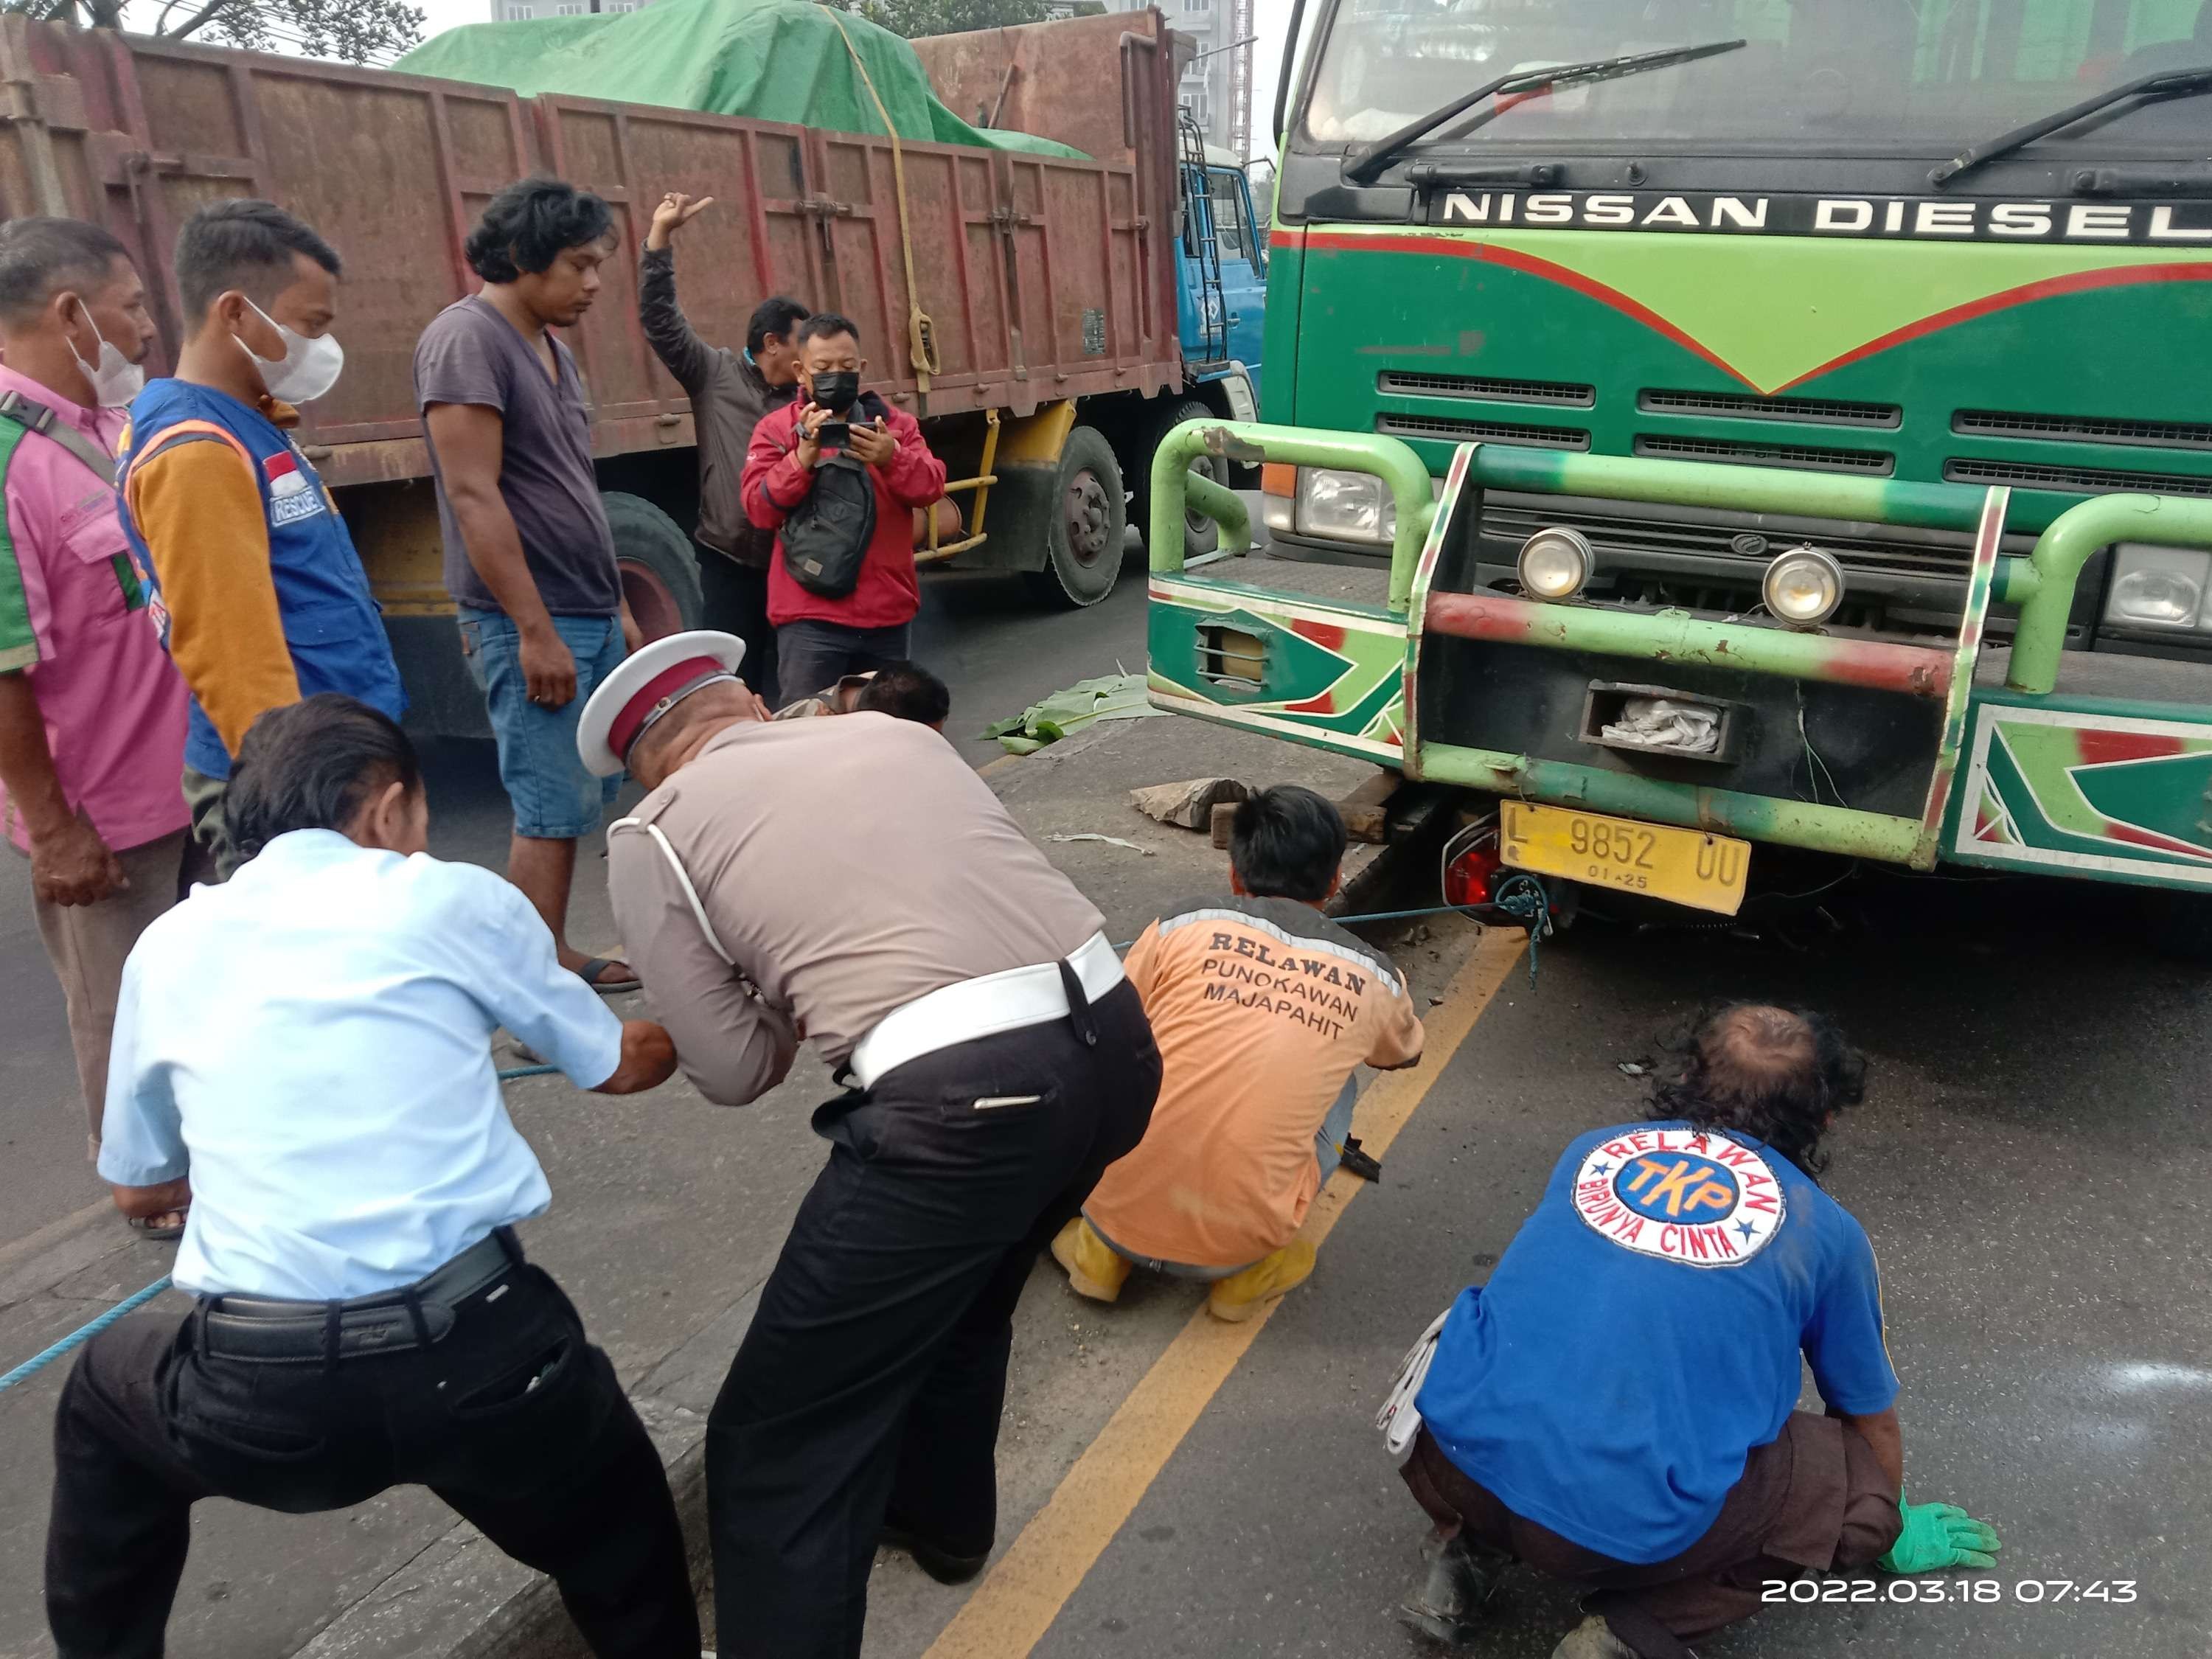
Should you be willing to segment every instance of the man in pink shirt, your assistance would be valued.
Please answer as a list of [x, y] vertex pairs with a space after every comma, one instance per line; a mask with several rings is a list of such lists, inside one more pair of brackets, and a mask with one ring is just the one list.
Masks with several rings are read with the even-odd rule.
[[[188, 695], [161, 643], [144, 580], [131, 558], [113, 500], [113, 458], [155, 331], [143, 283], [124, 246], [105, 229], [80, 221], [30, 216], [0, 225], [0, 471], [4, 472], [5, 526], [0, 526], [0, 833], [30, 860], [38, 925], [67, 998], [70, 1026], [95, 1156], [100, 1134], [110, 1042], [123, 964], [142, 929], [178, 900], [187, 876], [188, 812], [179, 786]], [[174, 1237], [181, 1218], [155, 1217], [147, 1231]]]

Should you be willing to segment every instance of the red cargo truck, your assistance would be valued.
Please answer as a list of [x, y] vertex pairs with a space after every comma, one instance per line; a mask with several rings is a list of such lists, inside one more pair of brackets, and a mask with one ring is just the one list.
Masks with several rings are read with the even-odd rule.
[[[422, 732], [482, 734], [481, 703], [462, 665], [443, 582], [433, 487], [410, 374], [416, 337], [437, 311], [476, 287], [461, 246], [484, 201], [514, 178], [548, 170], [608, 199], [625, 246], [592, 313], [571, 336], [593, 404], [597, 465], [633, 610], [653, 635], [696, 622], [700, 598], [688, 529], [696, 513], [696, 471], [690, 404], [650, 351], [635, 315], [635, 253], [664, 191], [714, 195], [718, 207], [684, 235], [683, 303], [702, 337], [738, 342], [757, 300], [779, 291], [855, 318], [867, 341], [872, 386], [923, 420], [963, 514], [959, 539], [917, 552], [922, 562], [1024, 572], [1054, 597], [1085, 605], [1110, 590], [1122, 556], [1125, 472], [1147, 466], [1161, 409], [1184, 396], [1173, 258], [1179, 204], [1173, 39], [1156, 11], [1089, 17], [919, 44], [948, 104], [967, 108], [985, 88], [1030, 131], [1083, 149], [1089, 160], [906, 141], [766, 122], [502, 89], [0, 17], [0, 64], [11, 142], [0, 144], [0, 216], [59, 213], [101, 222], [131, 246], [151, 288], [163, 337], [149, 374], [173, 362], [180, 324], [170, 255], [179, 222], [205, 200], [239, 194], [270, 198], [312, 222], [345, 258], [343, 379], [308, 411], [300, 441], [335, 490], [385, 610]], [[933, 322], [937, 371], [916, 373], [908, 323], [917, 305]]]

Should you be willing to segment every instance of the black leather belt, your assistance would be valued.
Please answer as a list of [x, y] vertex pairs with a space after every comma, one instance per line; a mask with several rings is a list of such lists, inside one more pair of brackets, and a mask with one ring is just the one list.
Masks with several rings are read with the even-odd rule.
[[204, 1355], [276, 1363], [320, 1363], [430, 1347], [445, 1337], [456, 1323], [456, 1304], [495, 1284], [525, 1260], [510, 1229], [502, 1226], [422, 1279], [389, 1292], [330, 1302], [293, 1301], [230, 1294], [204, 1298], [198, 1317], [198, 1346]]

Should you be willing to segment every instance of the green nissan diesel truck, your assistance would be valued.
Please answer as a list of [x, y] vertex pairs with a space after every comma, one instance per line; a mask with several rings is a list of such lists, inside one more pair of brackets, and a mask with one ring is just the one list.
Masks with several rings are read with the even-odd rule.
[[[2212, 901], [2212, 3], [2136, 0], [1302, 0], [1276, 114], [1282, 149], [1267, 312], [1265, 423], [1192, 422], [1156, 462], [1150, 677], [1156, 702], [1479, 791], [1497, 813], [1465, 843], [1459, 886], [1476, 902], [1498, 869], [1733, 914], [1767, 847], [1799, 848], [1923, 872], [1945, 864], [2139, 884], [2161, 915], [2203, 918]], [[1317, 561], [1184, 570], [1164, 516], [1188, 501], [1243, 536], [1242, 502], [1183, 468], [1206, 455], [1261, 467], [1274, 550]]]

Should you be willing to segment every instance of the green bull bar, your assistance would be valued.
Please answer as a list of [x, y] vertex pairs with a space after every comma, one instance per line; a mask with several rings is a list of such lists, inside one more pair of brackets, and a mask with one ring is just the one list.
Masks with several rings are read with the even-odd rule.
[[[1161, 706], [1376, 759], [1413, 778], [1926, 870], [1946, 858], [2158, 884], [2212, 887], [2212, 834], [2202, 827], [2204, 788], [2212, 782], [2212, 708], [2201, 704], [2056, 695], [2076, 581], [2089, 556], [2115, 542], [2212, 550], [2212, 501], [2129, 494], [2089, 499], [2052, 520], [2025, 558], [2000, 551], [2008, 492], [1827, 474], [1466, 444], [1457, 451], [1437, 500], [1419, 456], [1395, 438], [1201, 420], [1179, 426], [1158, 447], [1152, 477], [1153, 698]], [[1974, 538], [1960, 629], [1953, 640], [1912, 643], [1603, 604], [1447, 591], [1437, 580], [1448, 536], [1488, 489], [1947, 531]], [[1623, 678], [1718, 670], [1897, 696], [1924, 708], [1929, 739], [1908, 759], [1929, 775], [1917, 811], [1875, 811], [1649, 775], [1628, 766], [1534, 756], [1481, 739], [1490, 712], [1462, 709], [1424, 731], [1423, 665], [1449, 640], [1449, 649], [1527, 649], [1621, 660]], [[1249, 515], [1236, 495], [1188, 468], [1199, 457], [1362, 471], [1382, 480], [1396, 508], [1386, 607], [1261, 590], [1183, 572], [1182, 529], [1187, 506], [1216, 520], [1232, 553], [1250, 546]], [[1303, 664], [1351, 665], [1319, 695], [1270, 696], [1267, 681], [1189, 668], [1191, 629], [1282, 645]], [[1975, 684], [1984, 623], [1994, 602], [2021, 607], [2003, 685]]]

